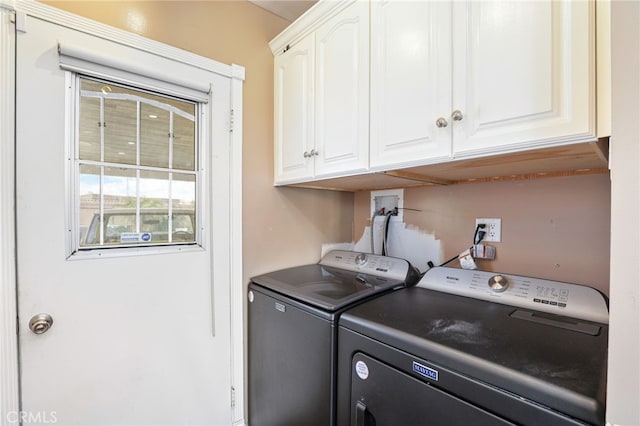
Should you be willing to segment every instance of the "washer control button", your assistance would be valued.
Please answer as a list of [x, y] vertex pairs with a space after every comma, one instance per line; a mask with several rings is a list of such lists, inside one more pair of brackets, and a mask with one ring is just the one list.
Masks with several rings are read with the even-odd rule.
[[491, 290], [496, 293], [500, 293], [505, 291], [508, 288], [509, 284], [508, 280], [504, 276], [500, 275], [494, 275], [488, 280], [488, 284]]
[[367, 261], [368, 260], [367, 255], [363, 253], [359, 253], [356, 257], [355, 259], [355, 263], [360, 266], [364, 265]]

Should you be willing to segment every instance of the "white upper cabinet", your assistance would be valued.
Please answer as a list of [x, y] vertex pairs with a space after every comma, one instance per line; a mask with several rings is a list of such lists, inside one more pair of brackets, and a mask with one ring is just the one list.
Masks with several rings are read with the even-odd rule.
[[315, 176], [333, 175], [343, 172], [355, 172], [367, 170], [369, 160], [369, 4], [363, 1], [357, 1], [346, 9], [323, 24], [316, 32], [316, 104], [315, 141], [316, 151]]
[[388, 166], [423, 164], [428, 160], [447, 159], [451, 154], [451, 128], [437, 127], [436, 122], [440, 116], [449, 120], [448, 116], [452, 108], [451, 93], [452, 75], [451, 4], [443, 1], [416, 2], [398, 1], [376, 1], [371, 3], [371, 138], [370, 164], [372, 169]]
[[[340, 1], [321, 1], [270, 43], [276, 56], [276, 184], [282, 184], [353, 175], [369, 171], [388, 171], [462, 159], [517, 152], [596, 140], [596, 62], [595, 1], [577, 0], [504, 0], [408, 1], [404, 0]], [[279, 55], [289, 43], [294, 47]]]
[[275, 114], [275, 169], [276, 181], [288, 181], [313, 176], [313, 159], [310, 159], [310, 153], [313, 148], [314, 100], [314, 57], [315, 47], [314, 34], [311, 34], [292, 47], [287, 46], [286, 50], [274, 58]]
[[339, 176], [366, 171], [369, 163], [369, 3], [356, 1], [327, 20], [320, 26], [290, 46], [286, 45], [275, 58], [275, 184], [302, 182], [322, 177]]
[[462, 119], [453, 124], [453, 151], [456, 156], [473, 156], [477, 154], [506, 152], [595, 139], [595, 77], [594, 2], [543, 0], [527, 1], [484, 1], [453, 2], [453, 109], [461, 111]]
[[379, 170], [431, 163], [455, 157], [466, 157], [516, 151], [595, 139], [595, 71], [593, 2], [571, 0], [414, 2], [386, 0], [371, 2], [371, 169]]

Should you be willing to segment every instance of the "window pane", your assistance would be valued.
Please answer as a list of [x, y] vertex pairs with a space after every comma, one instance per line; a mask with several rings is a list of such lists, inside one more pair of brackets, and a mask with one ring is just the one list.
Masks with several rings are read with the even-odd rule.
[[183, 209], [186, 208], [195, 210], [196, 188], [196, 184], [195, 175], [175, 173], [173, 175], [172, 189], [173, 207], [174, 209], [179, 208]]
[[143, 104], [141, 110], [141, 146], [140, 150], [141, 158], [141, 165], [167, 168], [169, 167], [170, 125], [170, 112], [151, 105]]
[[165, 208], [168, 212], [169, 190], [169, 173], [164, 172], [142, 171], [140, 173], [140, 203], [141, 207], [148, 208], [152, 207], [159, 208]]
[[104, 195], [105, 210], [116, 208], [134, 208], [136, 204], [137, 187], [136, 170], [129, 168], [104, 167], [103, 195]]
[[[136, 216], [135, 209], [130, 208], [126, 209], [114, 209], [106, 210], [104, 214], [105, 232], [105, 240], [104, 244], [110, 244], [114, 245], [121, 244], [125, 238], [125, 242], [131, 242], [126, 238], [130, 238], [130, 236], [137, 233]], [[136, 237], [136, 243], [138, 240]]]
[[183, 117], [177, 114], [174, 114], [174, 145], [173, 168], [194, 171], [195, 169], [195, 145], [193, 141], [195, 141], [195, 125], [194, 121]]
[[[136, 164], [137, 116], [137, 102], [130, 100], [123, 100], [106, 98], [104, 101], [104, 161], [109, 162], [127, 164]], [[118, 91], [119, 87], [115, 87], [114, 91]]]
[[141, 218], [141, 232], [150, 234], [152, 242], [156, 243], [169, 242], [169, 208], [170, 190], [169, 173], [159, 172], [141, 171], [140, 176], [140, 196]]
[[123, 233], [133, 233], [138, 232], [136, 228], [136, 197], [137, 187], [136, 170], [125, 168], [116, 168], [104, 167], [103, 188], [103, 194], [104, 204], [103, 208], [104, 216], [104, 244], [108, 245], [119, 244], [121, 243]]
[[[195, 103], [145, 92], [105, 82], [80, 78], [78, 153], [76, 158], [79, 169], [79, 234], [80, 248], [177, 243], [195, 243], [198, 226], [196, 222], [196, 192], [198, 177], [196, 166], [196, 142]], [[184, 169], [194, 173], [184, 173]]]
[[191, 242], [195, 241], [195, 231], [194, 226], [195, 224], [193, 212], [185, 211], [173, 211], [172, 230], [173, 242]]
[[195, 175], [191, 175], [175, 173], [173, 174], [172, 189], [173, 198], [172, 200], [173, 218], [172, 225], [173, 241], [178, 242], [195, 242], [196, 238], [195, 202], [196, 186]]
[[[99, 244], [100, 240], [100, 225], [99, 221], [100, 201], [100, 166], [94, 166], [80, 165], [79, 188], [80, 207], [79, 222], [79, 228], [80, 232], [79, 239], [81, 246]], [[94, 223], [94, 216], [98, 214], [96, 221]]]
[[81, 112], [79, 122], [79, 153], [81, 159], [96, 161], [100, 161], [100, 131], [101, 127], [100, 110], [100, 99], [95, 97], [83, 96], [80, 99], [80, 110]]

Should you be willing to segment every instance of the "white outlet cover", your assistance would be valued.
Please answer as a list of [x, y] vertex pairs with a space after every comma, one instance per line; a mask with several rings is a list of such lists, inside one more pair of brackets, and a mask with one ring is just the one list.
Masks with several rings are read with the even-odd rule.
[[482, 223], [486, 224], [488, 228], [484, 230], [486, 233], [484, 237], [483, 242], [501, 242], [501, 218], [476, 218], [476, 227]]
[[403, 203], [404, 189], [391, 189], [388, 190], [371, 191], [371, 198], [370, 217], [372, 216], [376, 208], [375, 201], [376, 197], [393, 196], [398, 196], [398, 206], [399, 210], [397, 216], [392, 216], [390, 221], [397, 222], [403, 222]]

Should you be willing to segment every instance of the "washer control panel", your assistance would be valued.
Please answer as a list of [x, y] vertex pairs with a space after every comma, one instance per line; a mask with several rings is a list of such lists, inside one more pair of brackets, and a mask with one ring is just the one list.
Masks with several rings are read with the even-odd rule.
[[366, 274], [385, 277], [390, 279], [401, 280], [405, 280], [410, 274], [412, 268], [409, 262], [403, 259], [379, 255], [341, 250], [333, 250], [325, 255], [319, 263], [320, 265], [338, 268], [350, 271], [359, 272]]
[[433, 290], [534, 310], [590, 321], [607, 324], [609, 315], [606, 299], [601, 293], [590, 287], [568, 283], [515, 275], [473, 270], [469, 270], [446, 267], [437, 267], [429, 270], [416, 286]]

